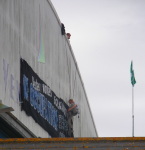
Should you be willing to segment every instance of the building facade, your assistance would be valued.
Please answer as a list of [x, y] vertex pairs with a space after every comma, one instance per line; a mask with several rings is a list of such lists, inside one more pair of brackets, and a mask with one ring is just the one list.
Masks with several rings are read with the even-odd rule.
[[79, 115], [74, 117], [73, 122], [74, 137], [96, 137], [98, 136], [85, 90], [75, 58], [70, 44], [65, 34], [62, 33], [62, 25], [50, 0], [30, 0], [32, 1], [24, 0], [0, 0], [0, 59], [0, 84], [1, 82], [0, 91], [0, 100], [2, 100], [2, 104], [14, 109], [14, 111], [2, 113], [0, 113], [1, 124], [0, 133], [0, 137], [69, 137], [67, 133], [68, 129], [67, 119], [68, 99], [73, 98], [79, 107]]

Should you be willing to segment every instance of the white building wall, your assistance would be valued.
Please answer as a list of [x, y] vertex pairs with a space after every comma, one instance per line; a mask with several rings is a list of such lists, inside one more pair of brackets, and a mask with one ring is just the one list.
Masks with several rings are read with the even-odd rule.
[[[81, 77], [69, 42], [65, 36], [61, 35], [61, 27], [60, 22], [50, 1], [46, 0], [0, 0], [0, 67], [0, 85], [0, 98], [6, 106], [7, 105], [13, 107], [15, 111], [13, 113], [17, 118], [19, 120], [36, 135], [39, 137], [48, 137], [48, 133], [36, 123], [32, 118], [27, 116], [24, 111], [21, 111], [20, 106], [19, 100], [20, 74], [20, 58], [22, 58], [27, 61], [27, 62], [44, 82], [50, 87], [57, 96], [61, 98], [67, 103], [70, 98], [73, 98], [78, 105], [80, 109], [80, 113], [79, 118], [74, 116], [74, 137], [96, 137], [97, 134], [92, 116], [88, 101]], [[38, 61], [39, 52], [42, 45], [43, 45], [45, 53], [45, 64]]]

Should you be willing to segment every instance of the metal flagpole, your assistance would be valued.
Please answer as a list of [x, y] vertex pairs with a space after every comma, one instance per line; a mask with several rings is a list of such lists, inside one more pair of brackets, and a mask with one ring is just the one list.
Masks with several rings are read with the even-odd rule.
[[134, 138], [134, 86], [136, 83], [135, 77], [134, 74], [133, 65], [133, 61], [131, 61], [130, 71], [131, 75], [131, 79], [132, 89], [132, 135]]
[[134, 137], [134, 86], [132, 86], [132, 137]]

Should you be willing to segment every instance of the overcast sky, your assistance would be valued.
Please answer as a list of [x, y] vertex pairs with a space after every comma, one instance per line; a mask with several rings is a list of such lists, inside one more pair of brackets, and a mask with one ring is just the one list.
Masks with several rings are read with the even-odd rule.
[[145, 136], [145, 0], [71, 0], [51, 0], [56, 10], [61, 21], [65, 26], [66, 31], [72, 34], [70, 42], [74, 52], [79, 68], [85, 87], [98, 133], [100, 137], [132, 137], [132, 86], [130, 80], [130, 68], [131, 60], [133, 60], [133, 65], [135, 76], [137, 82], [134, 87], [134, 128], [134, 136]]

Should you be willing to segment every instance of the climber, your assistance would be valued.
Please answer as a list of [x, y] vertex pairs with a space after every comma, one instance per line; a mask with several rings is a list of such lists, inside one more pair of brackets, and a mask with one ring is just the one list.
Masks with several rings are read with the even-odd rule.
[[73, 119], [72, 121], [73, 116], [77, 115], [78, 113], [78, 107], [75, 103], [73, 99], [70, 99], [69, 102], [68, 116], [68, 122], [69, 128], [69, 132], [68, 132], [71, 137], [73, 130]]

